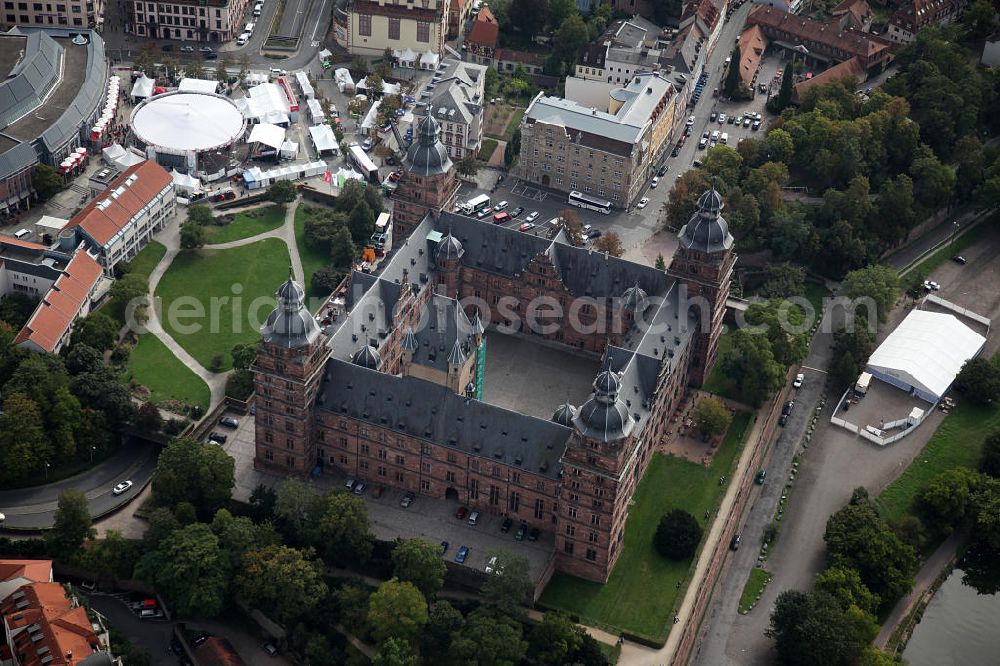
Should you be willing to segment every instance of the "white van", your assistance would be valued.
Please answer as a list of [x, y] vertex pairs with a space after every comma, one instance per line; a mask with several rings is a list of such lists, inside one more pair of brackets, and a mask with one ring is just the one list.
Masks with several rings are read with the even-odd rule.
[[246, 45], [252, 35], [245, 32], [238, 36], [236, 42], [239, 47], [240, 46]]
[[723, 131], [720, 138], [720, 142], [723, 144], [727, 144], [728, 142], [728, 133], [724, 132]]
[[253, 9], [252, 14], [255, 18], [261, 16], [263, 4], [262, 2], [257, 2]]
[[244, 33], [247, 33], [252, 34], [254, 30], [255, 26], [255, 23], [251, 22], [245, 25], [244, 29]]
[[32, 234], [28, 229], [23, 228], [14, 233], [14, 237], [19, 240], [23, 240]]

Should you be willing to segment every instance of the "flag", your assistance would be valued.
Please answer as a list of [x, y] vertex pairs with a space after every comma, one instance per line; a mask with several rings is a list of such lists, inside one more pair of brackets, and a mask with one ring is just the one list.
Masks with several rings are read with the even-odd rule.
[[331, 173], [328, 169], [324, 174], [324, 179], [326, 183], [331, 183], [332, 177]]

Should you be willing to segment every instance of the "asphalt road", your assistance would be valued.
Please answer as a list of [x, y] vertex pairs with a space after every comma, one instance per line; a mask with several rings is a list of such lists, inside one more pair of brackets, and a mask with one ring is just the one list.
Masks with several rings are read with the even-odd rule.
[[[50, 484], [31, 488], [0, 491], [0, 512], [6, 515], [5, 527], [23, 530], [46, 529], [52, 526], [59, 493], [67, 489], [79, 489], [85, 493], [92, 516], [103, 515], [131, 501], [152, 476], [157, 460], [156, 447], [152, 444], [138, 440], [132, 440], [110, 459], [79, 475]], [[116, 484], [127, 479], [133, 480], [134, 485], [129, 491], [119, 496], [114, 496], [111, 491]]]
[[107, 621], [124, 634], [134, 644], [147, 648], [150, 652], [152, 666], [177, 666], [178, 658], [167, 651], [172, 633], [172, 626], [169, 622], [141, 620], [128, 608], [122, 598], [128, 595], [110, 595], [95, 593], [88, 596], [91, 607], [106, 617]]

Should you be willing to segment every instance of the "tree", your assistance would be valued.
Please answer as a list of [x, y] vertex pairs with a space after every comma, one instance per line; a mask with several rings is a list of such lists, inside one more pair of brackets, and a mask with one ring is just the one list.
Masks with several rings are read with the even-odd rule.
[[428, 622], [423, 631], [422, 635], [421, 652], [427, 663], [444, 663], [452, 634], [459, 631], [464, 627], [465, 621], [463, 615], [447, 601], [436, 601], [430, 609]]
[[148, 289], [148, 281], [142, 276], [129, 273], [115, 280], [109, 291], [109, 296], [114, 300], [116, 317], [124, 321], [125, 314], [129, 311], [128, 305], [133, 301], [141, 298], [144, 306]]
[[363, 246], [370, 241], [371, 236], [374, 231], [375, 215], [372, 210], [364, 200], [360, 200], [352, 210], [349, 216], [347, 225], [354, 243], [359, 246]]
[[995, 550], [1000, 550], [1000, 480], [994, 478], [986, 477], [984, 481], [975, 492], [972, 498], [972, 510], [974, 514], [973, 533], [977, 538], [983, 541]]
[[943, 164], [928, 150], [928, 154], [915, 159], [910, 167], [910, 174], [913, 179], [913, 186], [914, 194], [919, 202], [929, 209], [934, 210], [946, 206], [951, 200], [955, 188], [956, 178], [955, 171], [949, 166]]
[[181, 225], [180, 232], [180, 248], [189, 250], [202, 247], [205, 243], [207, 237], [203, 226], [186, 223]]
[[326, 295], [333, 292], [344, 278], [345, 274], [344, 270], [331, 265], [320, 269], [314, 272], [310, 281], [310, 286], [312, 293], [319, 295]]
[[268, 200], [280, 205], [290, 203], [297, 197], [297, 192], [295, 186], [291, 181], [283, 180], [279, 180], [273, 184], [268, 188], [267, 195]]
[[15, 329], [20, 329], [25, 325], [37, 306], [37, 302], [25, 294], [18, 292], [13, 292], [0, 297], [0, 322], [5, 322]]
[[769, 110], [779, 113], [791, 103], [793, 88], [793, 80], [794, 72], [792, 63], [788, 62], [784, 68], [782, 81], [777, 95], [773, 100], [773, 108], [769, 100]]
[[619, 257], [624, 253], [624, 248], [620, 237], [616, 232], [610, 231], [601, 236], [595, 241], [594, 248], [599, 252], [604, 252], [612, 256]]
[[92, 347], [84, 344], [71, 345], [65, 360], [65, 366], [67, 370], [71, 375], [75, 375], [86, 372], [94, 372], [103, 368], [104, 364], [102, 355]]
[[26, 393], [7, 393], [3, 403], [3, 413], [0, 418], [0, 481], [9, 482], [23, 478], [29, 474], [32, 469], [40, 469], [47, 459], [48, 444], [45, 435], [41, 412], [37, 404]]
[[562, 664], [573, 663], [572, 658], [582, 646], [583, 642], [582, 633], [563, 612], [556, 611], [549, 611], [544, 616], [541, 622], [534, 625], [528, 635], [529, 652], [538, 664]]
[[188, 208], [186, 222], [192, 224], [200, 226], [207, 226], [215, 223], [215, 219], [212, 210], [208, 205], [202, 204], [196, 204]]
[[847, 298], [856, 299], [868, 298], [873, 301], [877, 309], [877, 317], [880, 322], [885, 322], [900, 293], [900, 280], [896, 270], [879, 264], [852, 271], [847, 274], [843, 282], [842, 291]]
[[781, 387], [784, 382], [784, 367], [775, 360], [770, 341], [766, 335], [752, 334], [742, 328], [733, 333], [732, 347], [722, 360], [721, 365], [722, 370], [735, 381], [738, 394], [741, 400], [755, 406], [760, 406], [772, 392]]
[[665, 271], [667, 267], [665, 260], [662, 254], [658, 254], [655, 263], [655, 268], [661, 271]]
[[269, 545], [262, 549], [247, 552], [244, 556], [242, 569], [235, 579], [235, 589], [252, 606], [263, 610], [276, 620], [286, 626], [292, 626], [295, 620], [310, 612], [327, 593], [327, 587], [324, 582], [321, 564], [312, 558], [312, 550], [305, 552], [282, 545]]
[[147, 401], [138, 409], [135, 424], [136, 428], [142, 431], [150, 433], [158, 433], [163, 424], [163, 420], [158, 408], [151, 402]]
[[510, 168], [513, 164], [515, 160], [519, 157], [521, 140], [521, 132], [520, 127], [518, 127], [505, 147], [504, 158], [504, 164], [505, 168]]
[[192, 437], [183, 437], [171, 441], [160, 455], [152, 481], [153, 497], [159, 505], [171, 507], [182, 501], [192, 502], [201, 517], [210, 517], [229, 501], [234, 483], [234, 460], [217, 446], [206, 446]]
[[767, 278], [759, 291], [760, 295], [769, 298], [786, 298], [792, 296], [802, 296], [805, 292], [805, 271], [803, 267], [787, 263], [769, 264], [767, 271]]
[[105, 313], [99, 311], [91, 313], [82, 319], [77, 320], [73, 327], [71, 345], [84, 344], [100, 351], [106, 351], [113, 347], [118, 335], [119, 325]]
[[679, 0], [653, 0], [652, 5], [653, 15], [655, 23], [662, 25], [669, 23], [671, 19], [680, 19], [683, 3]]
[[32, 185], [41, 201], [46, 201], [64, 188], [65, 184], [61, 175], [52, 167], [46, 164], [37, 164], [32, 173]]
[[571, 209], [565, 209], [558, 214], [559, 226], [566, 234], [571, 245], [580, 246], [583, 242], [581, 238], [583, 229], [582, 225], [576, 212]]
[[779, 128], [775, 128], [768, 132], [763, 142], [762, 151], [768, 161], [787, 164], [791, 163], [795, 153], [795, 146], [793, 138], [786, 130]]
[[574, 0], [550, 0], [548, 11], [548, 23], [550, 28], [554, 29], [559, 26], [570, 16], [578, 12]]
[[[80, 402], [86, 418], [88, 410], [98, 413], [89, 417], [94, 425], [101, 418], [108, 428], [116, 430], [123, 424], [133, 418], [135, 410], [128, 387], [118, 380], [117, 376], [108, 368], [102, 367], [98, 371], [80, 373], [71, 379], [70, 389]], [[79, 437], [81, 446], [83, 445], [83, 438]]]
[[1000, 478], [1000, 431], [995, 431], [989, 435], [984, 439], [979, 465], [979, 469], [982, 473], [994, 478]]
[[880, 603], [879, 595], [874, 594], [865, 586], [856, 570], [844, 567], [829, 567], [817, 576], [816, 585], [816, 591], [826, 592], [838, 601], [841, 607], [845, 610], [853, 606], [873, 615], [877, 613]]
[[455, 166], [456, 172], [462, 175], [471, 176], [475, 176], [479, 169], [479, 162], [477, 158], [473, 153], [470, 153], [458, 161]]
[[400, 580], [394, 577], [381, 585], [369, 598], [368, 621], [371, 626], [373, 636], [380, 645], [389, 638], [403, 639], [411, 645], [417, 645], [422, 629], [428, 623], [428, 613], [426, 601], [418, 589], [411, 583]]
[[216, 69], [215, 76], [217, 80], [223, 83], [228, 83], [229, 75], [227, 69], [232, 63], [228, 58], [225, 60], [219, 60]]
[[441, 556], [439, 547], [422, 539], [413, 538], [399, 540], [392, 552], [393, 575], [400, 580], [413, 583], [428, 600], [433, 598], [441, 588], [447, 568]]
[[845, 328], [834, 332], [832, 348], [833, 352], [833, 360], [830, 367], [830, 374], [840, 387], [846, 387], [854, 382], [861, 372], [874, 347], [874, 335], [869, 326], [861, 325]]
[[370, 596], [368, 589], [353, 583], [347, 583], [334, 593], [339, 618], [346, 629], [357, 635], [364, 635], [367, 631], [367, 620]]
[[271, 546], [280, 545], [281, 539], [271, 523], [267, 522], [258, 524], [246, 516], [234, 517], [227, 509], [219, 509], [213, 517], [210, 526], [229, 555], [234, 571], [242, 570], [244, 563], [244, 558], [250, 551], [261, 551]]
[[53, 554], [68, 559], [78, 555], [84, 541], [93, 538], [96, 532], [91, 525], [91, 519], [87, 499], [83, 492], [75, 489], [68, 489], [59, 493], [53, 527], [45, 536], [49, 548]]
[[157, 549], [160, 543], [173, 532], [182, 526], [170, 509], [163, 507], [154, 508], [149, 514], [148, 521], [148, 526], [143, 536], [143, 549], [147, 552]]
[[[224, 606], [231, 579], [230, 562], [218, 539], [207, 524], [195, 523], [176, 530], [164, 538], [157, 549], [143, 556], [136, 568], [136, 576], [151, 584], [174, 603], [177, 613], [183, 616], [214, 616], [220, 613]], [[213, 450], [217, 447], [204, 447]]]
[[666, 558], [674, 560], [684, 560], [693, 556], [700, 542], [702, 535], [702, 528], [691, 514], [679, 508], [674, 508], [661, 518], [654, 536], [653, 544], [659, 554]]
[[680, 179], [675, 182], [671, 190], [666, 209], [667, 228], [678, 230], [688, 222], [697, 208], [697, 202], [699, 198], [709, 187], [709, 182], [704, 173], [699, 169], [690, 169], [682, 175]]
[[740, 71], [741, 56], [738, 42], [733, 49], [724, 82], [723, 90], [725, 95], [730, 98], [736, 97], [740, 91], [741, 80]]
[[875, 636], [868, 637], [871, 628], [864, 626], [864, 617], [840, 607], [836, 599], [821, 591], [806, 593], [794, 590], [786, 590], [778, 595], [770, 620], [770, 626], [766, 633], [775, 640], [777, 652], [782, 664], [789, 666], [821, 666], [848, 665], [856, 663], [869, 641]]
[[249, 368], [256, 359], [258, 352], [259, 345], [243, 343], [237, 345], [232, 348], [231, 353], [234, 368], [244, 370]]
[[346, 270], [351, 268], [358, 254], [357, 249], [353, 241], [351, 232], [345, 227], [341, 227], [333, 235], [330, 242], [332, 266], [340, 270]]
[[949, 534], [953, 529], [962, 527], [972, 516], [972, 499], [975, 492], [983, 485], [984, 477], [979, 473], [965, 467], [957, 467], [940, 472], [918, 491], [916, 498], [916, 504], [924, 523], [941, 534]]
[[974, 40], [978, 40], [989, 36], [996, 27], [996, 12], [992, 3], [987, 0], [974, 0], [961, 16], [961, 24], [968, 37]]
[[954, 387], [969, 400], [977, 404], [986, 405], [1000, 398], [1000, 369], [990, 359], [982, 357], [976, 357], [965, 362], [955, 380]]
[[546, 26], [549, 16], [549, 0], [512, 0], [510, 10], [510, 22], [513, 30], [521, 32], [524, 36], [529, 38]]
[[450, 663], [467, 664], [473, 663], [479, 666], [509, 666], [518, 663], [526, 654], [528, 645], [522, 638], [522, 625], [510, 617], [481, 608], [470, 614], [463, 629], [453, 634], [449, 651]]
[[719, 144], [709, 149], [703, 160], [700, 169], [711, 176], [717, 177], [726, 185], [726, 189], [737, 186], [741, 174], [742, 158], [738, 151], [724, 144]]
[[[557, 54], [558, 59], [568, 66], [574, 65], [580, 52], [589, 40], [589, 32], [582, 18], [577, 14], [572, 14], [563, 21], [553, 36], [553, 53]], [[526, 20], [534, 20], [533, 16], [528, 15]]]
[[117, 530], [108, 530], [104, 538], [94, 541], [80, 554], [80, 564], [87, 570], [116, 577], [122, 579], [131, 579], [135, 565], [142, 553], [141, 549], [142, 541], [126, 539]]
[[391, 637], [381, 643], [377, 652], [371, 662], [373, 666], [416, 666], [420, 661], [418, 657], [414, 652], [410, 643], [402, 639]]
[[693, 419], [696, 427], [701, 433], [704, 440], [708, 441], [725, 433], [731, 423], [732, 417], [731, 413], [717, 397], [706, 397], [699, 400], [693, 411]]
[[525, 557], [504, 551], [496, 551], [491, 554], [497, 558], [496, 572], [488, 577], [479, 592], [484, 603], [511, 618], [522, 618], [525, 614], [522, 604], [529, 599], [534, 586], [529, 575], [528, 563]]
[[[361, 498], [345, 492], [329, 492], [322, 497], [318, 507], [318, 537], [326, 556], [336, 562], [350, 561], [360, 563], [365, 563], [372, 553], [373, 543], [368, 528], [368, 518], [364, 502]], [[281, 495], [279, 490], [279, 504]]]
[[364, 81], [369, 99], [376, 97], [381, 97], [383, 92], [383, 78], [376, 72], [371, 72], [366, 77]]

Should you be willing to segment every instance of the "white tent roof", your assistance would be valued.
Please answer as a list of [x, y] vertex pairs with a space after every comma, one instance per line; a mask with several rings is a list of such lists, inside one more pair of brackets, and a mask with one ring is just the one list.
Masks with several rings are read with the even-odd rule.
[[219, 81], [190, 78], [183, 78], [178, 85], [178, 90], [182, 92], [192, 92], [215, 93], [219, 85]]
[[308, 127], [314, 145], [317, 151], [321, 152], [331, 150], [337, 152], [337, 144], [335, 136], [329, 125], [323, 124]]
[[412, 62], [416, 60], [417, 56], [416, 52], [409, 48], [402, 51], [398, 50], [393, 51], [393, 55], [398, 59], [403, 62]]
[[379, 108], [382, 100], [377, 100], [370, 108], [361, 124], [361, 128], [367, 130], [375, 126]]
[[154, 81], [143, 74], [137, 79], [136, 79], [131, 92], [131, 96], [134, 98], [146, 98], [151, 97], [154, 85]]
[[320, 101], [316, 99], [309, 99], [307, 102], [307, 106], [309, 110], [311, 118], [314, 120], [316, 120], [325, 116]]
[[279, 86], [272, 83], [262, 83], [249, 90], [247, 97], [236, 101], [237, 105], [243, 113], [245, 117], [263, 122], [273, 121], [280, 114], [286, 116], [290, 111], [287, 98]]
[[266, 123], [261, 123], [254, 126], [249, 137], [249, 143], [258, 142], [273, 148], [279, 149], [284, 141], [285, 137], [285, 130], [279, 126]]
[[129, 167], [144, 161], [143, 157], [123, 148], [120, 144], [115, 143], [107, 147], [102, 150], [102, 155], [105, 161], [123, 171]]
[[201, 182], [195, 177], [172, 170], [171, 175], [175, 188], [184, 192], [190, 193], [194, 193], [201, 190]]
[[325, 49], [320, 51], [317, 55], [320, 60], [326, 60], [332, 57], [332, 53], [329, 50]]
[[436, 66], [439, 60], [439, 55], [429, 50], [421, 55], [420, 60], [421, 64], [425, 66]]
[[314, 97], [315, 93], [313, 87], [309, 81], [308, 74], [304, 71], [299, 71], [294, 75], [302, 92], [305, 97], [310, 98]]
[[978, 353], [985, 343], [985, 338], [964, 324], [955, 315], [919, 310], [913, 310], [873, 353], [868, 362], [868, 367], [901, 379], [910, 385], [938, 397], [942, 396], [950, 386], [964, 363]]
[[135, 109], [131, 119], [133, 130], [139, 139], [159, 149], [200, 152], [227, 145], [240, 136], [245, 128], [245, 121], [232, 101], [219, 95], [188, 92], [172, 92], [152, 98]]

